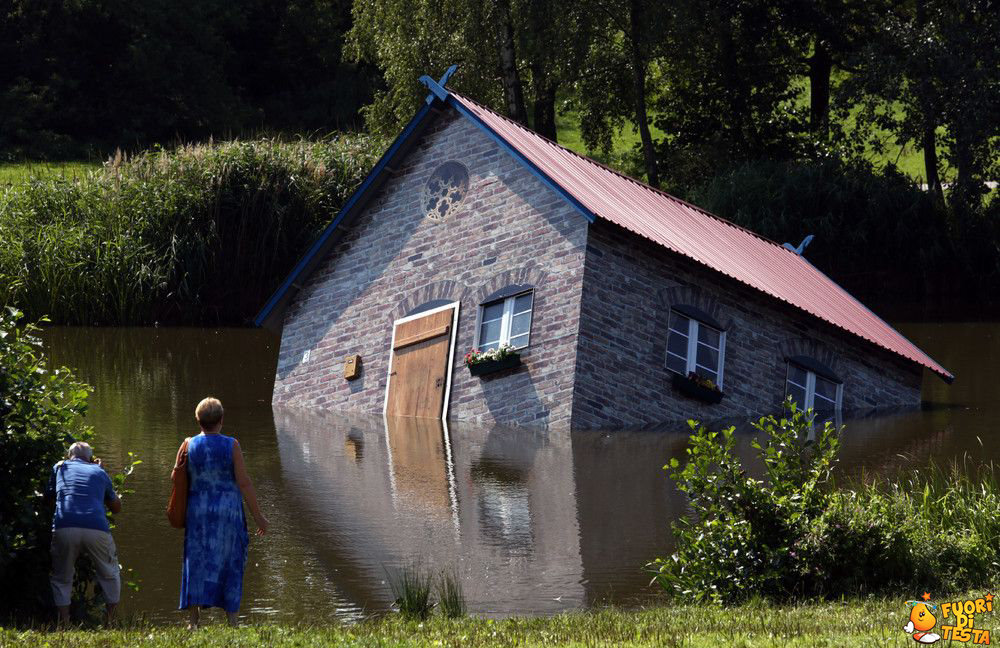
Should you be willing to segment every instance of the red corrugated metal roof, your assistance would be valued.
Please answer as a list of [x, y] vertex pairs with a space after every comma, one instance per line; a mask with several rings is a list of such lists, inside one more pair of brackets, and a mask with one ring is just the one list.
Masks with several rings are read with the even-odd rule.
[[570, 151], [461, 95], [450, 92], [456, 101], [591, 213], [687, 257], [931, 370], [951, 382], [954, 376], [802, 257], [776, 243]]

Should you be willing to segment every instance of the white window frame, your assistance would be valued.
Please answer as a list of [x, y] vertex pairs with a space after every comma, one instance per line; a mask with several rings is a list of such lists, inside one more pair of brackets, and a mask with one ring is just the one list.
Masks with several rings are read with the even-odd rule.
[[[815, 389], [817, 374], [813, 371], [799, 364], [790, 361], [786, 363], [785, 398], [789, 396], [788, 387], [789, 383], [793, 384], [804, 389], [806, 396], [806, 402], [797, 404], [804, 410], [814, 409], [815, 400]], [[836, 397], [834, 409], [834, 413], [840, 413], [842, 408], [843, 390], [843, 383], [831, 379], [825, 376], [820, 376], [824, 379], [836, 383]], [[796, 382], [790, 380], [790, 370], [793, 365], [806, 373], [806, 385], [802, 385]]]
[[516, 298], [530, 294], [532, 298], [530, 311], [521, 311], [530, 313], [527, 335], [524, 344], [515, 348], [521, 350], [529, 347], [531, 339], [531, 329], [534, 318], [535, 302], [534, 289], [527, 289], [511, 295], [479, 304], [477, 311], [476, 332], [476, 343], [474, 348], [481, 349], [481, 338], [484, 309], [501, 301], [504, 307], [501, 317], [501, 328], [500, 337], [498, 342], [499, 346], [510, 343], [510, 335], [513, 318], [518, 313], [514, 313], [514, 306]]
[[[704, 327], [719, 333], [719, 357], [716, 384], [719, 390], [723, 389], [726, 337], [726, 331], [700, 321], [683, 312], [671, 309], [668, 315], [668, 328], [666, 342], [668, 342], [671, 330], [675, 330], [670, 326], [675, 312], [689, 321], [688, 340], [686, 363], [686, 370], [685, 377], [692, 372], [697, 373], [697, 349], [700, 327]], [[677, 354], [671, 354], [667, 345], [664, 358], [664, 365], [669, 372], [680, 373], [666, 364], [667, 356]]]

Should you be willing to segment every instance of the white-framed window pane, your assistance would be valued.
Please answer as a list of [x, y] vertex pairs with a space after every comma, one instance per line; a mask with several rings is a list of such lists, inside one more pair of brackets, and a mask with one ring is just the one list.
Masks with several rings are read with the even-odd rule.
[[525, 335], [529, 332], [531, 319], [531, 312], [527, 311], [513, 316], [512, 321], [510, 334], [512, 339], [518, 336]]
[[669, 329], [685, 335], [688, 335], [690, 328], [690, 320], [686, 317], [672, 310], [670, 317]]
[[689, 340], [688, 336], [671, 330], [668, 335], [667, 346], [668, 353], [679, 356], [686, 361]]
[[515, 297], [513, 310], [514, 314], [518, 314], [531, 311], [533, 302], [533, 293], [529, 292]]
[[484, 324], [489, 321], [496, 320], [498, 321], [502, 319], [504, 308], [503, 300], [482, 306], [482, 321]]
[[488, 321], [483, 321], [481, 325], [479, 338], [480, 342], [480, 349], [496, 348], [499, 344], [501, 339], [502, 321], [499, 319]]
[[700, 374], [702, 369], [708, 370], [713, 372], [717, 372], [719, 363], [719, 351], [703, 344], [699, 343], [697, 347], [696, 366]]
[[703, 325], [699, 325], [698, 330], [698, 338], [700, 343], [707, 345], [717, 350], [719, 349], [721, 340], [721, 333], [713, 328]]
[[835, 400], [828, 399], [816, 393], [814, 396], [813, 410], [817, 412], [828, 412], [836, 410], [836, 404]]
[[[788, 367], [787, 380], [790, 382], [795, 384], [804, 390], [807, 384], [807, 380], [808, 372], [795, 364], [789, 364]], [[799, 403], [804, 404], [804, 400]]]
[[670, 353], [668, 353], [666, 363], [667, 368], [683, 375], [687, 375], [687, 362], [686, 358]]
[[805, 409], [806, 405], [806, 389], [790, 381], [786, 384], [786, 395], [791, 396], [793, 400], [800, 409]]
[[532, 313], [533, 293], [529, 292], [486, 304], [480, 306], [479, 349], [484, 350], [492, 349], [508, 343], [517, 348], [528, 347]]
[[527, 346], [529, 338], [527, 332], [526, 334], [511, 337], [510, 342], [511, 345], [516, 348], [523, 348]]
[[817, 398], [822, 398], [831, 402], [835, 403], [837, 392], [837, 384], [827, 379], [817, 375], [815, 379], [815, 394]]

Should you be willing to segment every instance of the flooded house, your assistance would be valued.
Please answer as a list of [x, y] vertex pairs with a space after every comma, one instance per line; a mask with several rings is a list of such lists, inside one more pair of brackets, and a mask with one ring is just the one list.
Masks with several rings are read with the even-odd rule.
[[[778, 244], [566, 149], [446, 87], [448, 73], [439, 81], [422, 77], [430, 92], [428, 99], [256, 317], [256, 324], [282, 331], [273, 403], [351, 412], [504, 424], [585, 427], [637, 426], [689, 418], [705, 420], [752, 416], [775, 410], [786, 395], [819, 412], [919, 405], [924, 369], [950, 383], [953, 375], [811, 264], [799, 248]], [[506, 359], [465, 366], [467, 352], [514, 348]]]

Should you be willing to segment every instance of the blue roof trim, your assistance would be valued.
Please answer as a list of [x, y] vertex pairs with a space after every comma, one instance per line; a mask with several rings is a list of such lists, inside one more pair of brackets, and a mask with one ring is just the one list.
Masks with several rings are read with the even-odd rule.
[[508, 153], [518, 161], [544, 184], [556, 192], [576, 209], [591, 223], [596, 222], [596, 215], [588, 209], [565, 189], [554, 181], [519, 151], [513, 147], [501, 136], [455, 99], [449, 93], [447, 103], [471, 121]]
[[254, 326], [261, 327], [276, 306], [292, 286], [310, 262], [319, 252], [338, 226], [385, 169], [399, 150], [414, 133], [419, 125], [432, 110], [430, 104], [425, 104], [411, 120], [361, 184], [346, 202], [332, 222], [327, 226], [254, 319]]

